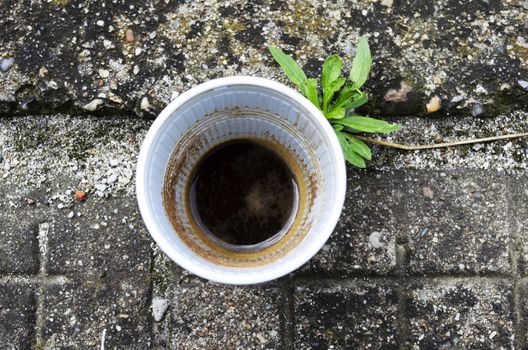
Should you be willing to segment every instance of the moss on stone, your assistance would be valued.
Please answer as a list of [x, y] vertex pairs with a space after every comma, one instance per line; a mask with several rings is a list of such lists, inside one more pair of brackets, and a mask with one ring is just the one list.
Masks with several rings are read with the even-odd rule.
[[72, 1], [70, 0], [51, 0], [52, 3], [57, 6], [64, 6], [70, 3]]

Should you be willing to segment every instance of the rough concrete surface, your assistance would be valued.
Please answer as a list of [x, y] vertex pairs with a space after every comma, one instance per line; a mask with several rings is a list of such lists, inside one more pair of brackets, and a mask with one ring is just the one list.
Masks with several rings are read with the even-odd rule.
[[[57, 115], [0, 118], [0, 216], [2, 241], [0, 260], [1, 315], [0, 347], [20, 349], [70, 349], [99, 348], [102, 341], [107, 349], [328, 349], [432, 349], [436, 348], [501, 349], [522, 348], [527, 345], [524, 334], [526, 307], [526, 251], [527, 185], [525, 157], [508, 157], [512, 154], [525, 155], [528, 150], [526, 140], [502, 141], [469, 149], [453, 158], [460, 163], [438, 161], [434, 151], [407, 154], [377, 149], [379, 159], [365, 170], [348, 168], [347, 198], [339, 225], [321, 252], [299, 270], [275, 282], [253, 287], [222, 286], [203, 281], [176, 266], [155, 246], [142, 223], [136, 204], [133, 173], [139, 145], [151, 121], [122, 117], [79, 117]], [[435, 120], [415, 118], [410, 125], [428, 135], [432, 125], [443, 131], [449, 118]], [[457, 120], [461, 131], [457, 138], [473, 136], [475, 119], [470, 117]], [[510, 130], [509, 123], [496, 123], [490, 132], [499, 134]], [[73, 199], [75, 190], [87, 191], [84, 203]], [[526, 112], [498, 117], [522, 120]], [[481, 167], [482, 158], [490, 163], [485, 169]], [[506, 152], [499, 156], [496, 152], [508, 145]]]
[[193, 85], [212, 78], [239, 74], [266, 76], [286, 82], [266, 49], [266, 43], [279, 45], [295, 56], [310, 75], [319, 74], [323, 59], [330, 53], [339, 53], [350, 67], [358, 37], [363, 34], [369, 37], [374, 57], [374, 67], [368, 87], [371, 92], [371, 101], [365, 109], [372, 113], [390, 115], [417, 115], [426, 113], [426, 105], [436, 98], [440, 98], [441, 112], [490, 116], [527, 106], [528, 82], [528, 18], [525, 0], [417, 1], [370, 0], [294, 1], [223, 1], [211, 0], [189, 1], [103, 1], [40, 0], [36, 1], [3, 1], [0, 13], [0, 87], [0, 110], [3, 114], [50, 111], [89, 112], [121, 111], [154, 116], [170, 100]]
[[[143, 224], [136, 203], [134, 181], [137, 155], [152, 118], [172, 99], [194, 85], [215, 77], [246, 74], [287, 82], [266, 51], [265, 43], [277, 44], [295, 56], [309, 74], [319, 74], [324, 56], [334, 51], [342, 56], [348, 71], [359, 35], [368, 35], [375, 61], [367, 87], [371, 99], [363, 111], [405, 124], [405, 128], [382, 139], [405, 144], [426, 144], [528, 131], [528, 2], [523, 0], [361, 1], [101, 1], [37, 0], [0, 2], [0, 269], [0, 349], [488, 349], [528, 349], [528, 176], [528, 138], [409, 152], [373, 146], [374, 159], [364, 171], [349, 167], [345, 205], [336, 229], [321, 251], [299, 270], [274, 282], [248, 287], [221, 286], [193, 276], [169, 260], [154, 243]], [[426, 105], [435, 95], [441, 99], [441, 110], [434, 115], [426, 115]]]
[[398, 303], [398, 297], [395, 286], [390, 284], [361, 282], [335, 284], [329, 283], [325, 287], [299, 286], [295, 289], [294, 308], [296, 320], [294, 338], [294, 349], [301, 349], [314, 348], [319, 349], [337, 348], [358, 349], [397, 349], [399, 338], [397, 333]]

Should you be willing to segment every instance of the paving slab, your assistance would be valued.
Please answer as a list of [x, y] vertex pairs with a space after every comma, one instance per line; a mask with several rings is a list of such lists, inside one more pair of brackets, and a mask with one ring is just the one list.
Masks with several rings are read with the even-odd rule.
[[396, 286], [392, 284], [368, 282], [354, 282], [352, 283], [330, 283], [324, 286], [299, 286], [295, 288], [294, 303], [294, 317], [295, 321], [294, 340], [294, 349], [398, 349], [397, 320], [399, 316], [397, 311], [398, 297]]
[[129, 274], [149, 272], [151, 263], [150, 238], [142, 221], [134, 198], [123, 196], [123, 198], [111, 198], [105, 199], [91, 198], [84, 203], [76, 203], [71, 207], [58, 211], [55, 216], [51, 218], [49, 232], [47, 236], [49, 251], [47, 265], [48, 273], [62, 275], [75, 275], [82, 273], [111, 276], [125, 272]]
[[525, 278], [517, 284], [518, 287], [517, 292], [519, 293], [518, 298], [516, 302], [517, 309], [516, 310], [518, 319], [516, 332], [515, 334], [516, 340], [516, 344], [518, 344], [518, 348], [524, 349], [528, 347], [528, 332], [527, 334], [528, 326], [528, 282]]
[[38, 238], [39, 224], [42, 217], [30, 208], [25, 210], [17, 211], [7, 209], [4, 206], [0, 211], [0, 273], [7, 274], [34, 274], [38, 272], [40, 264], [39, 259], [39, 249]]
[[[298, 272], [269, 284], [244, 288], [207, 283], [178, 267], [155, 246], [142, 224], [135, 204], [134, 169], [140, 144], [151, 122], [134, 118], [55, 115], [0, 118], [0, 218], [4, 224], [0, 248], [20, 254], [0, 258], [0, 284], [8, 289], [0, 294], [0, 323], [16, 327], [14, 338], [3, 343], [24, 348], [99, 348], [103, 333], [106, 348], [154, 349], [205, 348], [232, 349], [299, 348], [363, 348], [381, 349], [454, 347], [453, 329], [467, 336], [459, 336], [458, 348], [523, 348], [524, 335], [526, 243], [526, 177], [528, 142], [521, 140], [482, 144], [454, 150], [402, 153], [374, 148], [377, 159], [363, 172], [348, 167], [347, 201], [340, 222], [324, 249]], [[526, 111], [502, 115], [487, 122], [471, 117], [456, 120], [418, 118], [406, 119], [406, 130], [388, 138], [400, 142], [435, 142], [434, 134], [448, 132], [447, 140], [478, 136], [480, 130], [493, 134], [523, 131], [526, 126]], [[74, 190], [86, 191], [86, 202], [78, 202], [73, 198]], [[11, 308], [11, 300], [3, 295], [20, 298], [20, 303]], [[23, 229], [26, 224], [34, 229], [29, 237]], [[29, 318], [23, 310], [34, 310]]]
[[[418, 170], [390, 171], [360, 171], [349, 168], [347, 195], [343, 214], [332, 236], [323, 248], [301, 271], [307, 274], [349, 276], [364, 274], [398, 274], [404, 270], [407, 274], [428, 275], [453, 273], [472, 274], [513, 273], [510, 257], [512, 242], [516, 238], [519, 225], [514, 217], [524, 218], [528, 216], [528, 209], [524, 204], [524, 199], [512, 200], [513, 189], [510, 184], [516, 177], [494, 171], [469, 170], [431, 171]], [[516, 206], [518, 215], [513, 215], [512, 206]]]
[[151, 318], [149, 310], [150, 292], [150, 280], [148, 274], [142, 274], [136, 273], [134, 277], [126, 275], [122, 276], [115, 274], [108, 278], [96, 279], [72, 279], [64, 284], [48, 287], [45, 292], [43, 311], [44, 318], [42, 331], [43, 337], [42, 346], [47, 349], [65, 348], [78, 349], [96, 348], [115, 349], [145, 349], [149, 347], [150, 341]]
[[404, 287], [409, 291], [408, 308], [410, 343], [413, 349], [514, 349], [513, 285], [510, 281], [488, 280], [475, 281], [463, 280], [455, 281], [439, 280], [434, 282], [422, 283], [418, 282]]
[[283, 345], [281, 319], [283, 310], [281, 290], [271, 286], [243, 287], [225, 286], [202, 282], [191, 278], [191, 281], [171, 286], [171, 290], [154, 297], [168, 301], [168, 310], [162, 323], [155, 323], [155, 344], [161, 348], [185, 349], [276, 349]]
[[155, 115], [175, 96], [200, 82], [216, 77], [236, 75], [261, 76], [287, 82], [267, 51], [266, 43], [278, 45], [294, 55], [310, 76], [318, 75], [325, 57], [334, 52], [344, 57], [348, 72], [360, 34], [369, 36], [374, 58], [372, 78], [367, 85], [372, 97], [366, 110], [376, 114], [395, 115], [424, 115], [427, 105], [436, 95], [441, 101], [441, 113], [483, 115], [492, 116], [527, 106], [528, 73], [526, 4], [522, 1], [474, 0], [466, 2], [425, 0], [408, 2], [348, 0], [344, 1], [308, 2], [300, 0], [263, 2], [254, 0], [230, 2], [212, 0], [141, 3], [66, 1], [39, 1], [27, 5], [23, 2], [5, 3], [0, 14], [1, 112], [6, 113], [30, 113], [51, 111], [88, 112], [132, 112], [142, 115]]
[[406, 183], [405, 198], [405, 216], [400, 224], [404, 238], [408, 240], [405, 245], [407, 252], [407, 272], [414, 274], [440, 274], [513, 273], [510, 258], [511, 241], [515, 232], [513, 228], [514, 223], [510, 205], [511, 189], [509, 185], [513, 177], [492, 171], [459, 171], [406, 173], [402, 179]]
[[30, 349], [32, 342], [35, 338], [36, 303], [35, 298], [36, 289], [34, 285], [27, 284], [19, 285], [3, 281], [0, 285], [0, 349]]

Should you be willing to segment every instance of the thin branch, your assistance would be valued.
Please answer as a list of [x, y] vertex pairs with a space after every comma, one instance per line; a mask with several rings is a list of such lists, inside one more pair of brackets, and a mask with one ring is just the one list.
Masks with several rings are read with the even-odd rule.
[[434, 144], [422, 145], [405, 145], [382, 140], [368, 138], [368, 137], [354, 135], [355, 137], [369, 143], [378, 144], [387, 147], [400, 149], [405, 150], [422, 150], [429, 149], [442, 148], [461, 145], [467, 144], [471, 144], [487, 142], [499, 140], [526, 137], [528, 136], [528, 133], [515, 133], [517, 134], [512, 134], [497, 136], [482, 138], [462, 140], [460, 141], [450, 142]]

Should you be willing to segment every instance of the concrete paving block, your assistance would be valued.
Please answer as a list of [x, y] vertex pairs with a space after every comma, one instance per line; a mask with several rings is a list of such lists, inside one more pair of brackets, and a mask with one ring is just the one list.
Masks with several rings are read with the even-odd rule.
[[508, 281], [483, 280], [479, 281], [461, 280], [441, 280], [424, 283], [412, 283], [405, 287], [408, 291], [408, 309], [410, 342], [413, 349], [513, 349], [514, 333], [513, 290], [513, 284]]
[[36, 301], [36, 286], [24, 284], [20, 285], [9, 283], [0, 283], [0, 349], [30, 349], [34, 343], [35, 339]]
[[294, 304], [295, 329], [294, 334], [294, 349], [398, 349], [397, 320], [399, 316], [397, 311], [398, 297], [393, 284], [356, 281], [351, 283], [330, 282], [328, 286], [298, 286], [295, 291]]
[[155, 334], [156, 344], [162, 348], [187, 349], [278, 349], [283, 343], [281, 329], [281, 315], [283, 311], [281, 291], [274, 287], [267, 286], [247, 287], [223, 286], [199, 281], [173, 286], [173, 289], [158, 297], [168, 299], [169, 307], [163, 323], [155, 325]]
[[[92, 197], [84, 203], [78, 203], [65, 211], [56, 212], [51, 221], [50, 231], [48, 235], [49, 253], [47, 264], [48, 271], [53, 274], [75, 275], [79, 273], [102, 274], [110, 276], [116, 273], [140, 273], [149, 271], [151, 262], [150, 237], [140, 217], [135, 198], [122, 198], [100, 199]], [[66, 212], [74, 212], [73, 218], [69, 218]]]
[[407, 271], [413, 274], [444, 274], [511, 273], [510, 253], [512, 234], [512, 218], [508, 196], [510, 192], [509, 183], [512, 177], [492, 171], [481, 171], [468, 169], [442, 172], [429, 172], [423, 171], [407, 173], [403, 180], [406, 184], [405, 197], [405, 215], [399, 223], [407, 254]]
[[43, 344], [45, 349], [60, 348], [82, 349], [93, 348], [101, 349], [103, 343], [105, 349], [147, 349], [150, 343], [151, 313], [149, 309], [150, 303], [150, 282], [148, 274], [138, 274], [132, 275], [116, 275], [103, 279], [77, 279], [71, 280], [66, 283], [48, 287], [45, 293], [43, 312], [44, 321], [43, 330]]
[[25, 196], [12, 190], [12, 188], [0, 185], [0, 274], [35, 274], [39, 269], [39, 244], [38, 239], [39, 227], [39, 223], [44, 220], [44, 213], [42, 209], [33, 205], [29, 206], [26, 201]]

